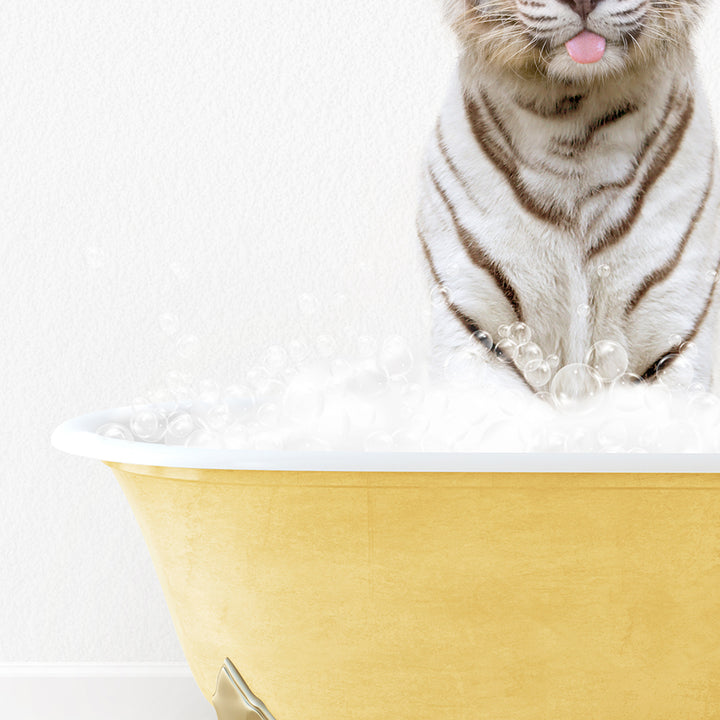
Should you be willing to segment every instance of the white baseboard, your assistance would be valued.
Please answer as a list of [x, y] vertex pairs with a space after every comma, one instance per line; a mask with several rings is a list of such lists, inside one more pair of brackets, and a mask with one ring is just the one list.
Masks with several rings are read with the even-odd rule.
[[129, 664], [65, 663], [55, 664], [33, 663], [0, 664], [0, 717], [9, 720], [216, 720], [216, 714], [195, 683], [187, 665], [182, 663], [143, 663]]

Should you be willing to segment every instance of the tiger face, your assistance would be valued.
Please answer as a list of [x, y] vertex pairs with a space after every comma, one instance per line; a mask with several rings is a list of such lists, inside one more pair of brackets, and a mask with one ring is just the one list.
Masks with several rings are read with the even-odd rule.
[[540, 75], [566, 82], [595, 81], [657, 64], [660, 59], [672, 56], [673, 51], [689, 44], [691, 32], [700, 17], [707, 0], [445, 0], [451, 23], [467, 53], [483, 62], [505, 67], [520, 75], [536, 76]]

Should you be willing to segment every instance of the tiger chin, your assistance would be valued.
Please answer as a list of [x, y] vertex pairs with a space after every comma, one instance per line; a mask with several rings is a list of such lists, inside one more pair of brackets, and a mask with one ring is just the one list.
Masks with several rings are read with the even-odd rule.
[[470, 350], [495, 383], [544, 395], [558, 367], [591, 363], [588, 358], [602, 342], [620, 350], [624, 367], [596, 368], [607, 383], [621, 374], [634, 381], [718, 390], [717, 338], [720, 258], [720, 176], [709, 107], [696, 76], [691, 34], [702, 17], [705, 0], [445, 0], [446, 13], [460, 43], [459, 65], [425, 154], [416, 227], [430, 278], [439, 291], [433, 304], [434, 363], [439, 368], [456, 349]]

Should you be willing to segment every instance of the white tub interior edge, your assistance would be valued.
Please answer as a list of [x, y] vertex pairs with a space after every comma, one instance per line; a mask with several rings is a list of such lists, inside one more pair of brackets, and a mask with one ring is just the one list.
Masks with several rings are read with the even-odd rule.
[[646, 454], [544, 453], [447, 453], [401, 452], [394, 453], [254, 451], [196, 448], [116, 440], [97, 435], [95, 430], [106, 422], [127, 422], [132, 408], [125, 407], [93, 412], [64, 422], [53, 432], [51, 443], [57, 449], [71, 454], [110, 462], [159, 467], [177, 467], [197, 469], [229, 469], [303, 471], [395, 472], [575, 472], [610, 473], [720, 473], [720, 454]]

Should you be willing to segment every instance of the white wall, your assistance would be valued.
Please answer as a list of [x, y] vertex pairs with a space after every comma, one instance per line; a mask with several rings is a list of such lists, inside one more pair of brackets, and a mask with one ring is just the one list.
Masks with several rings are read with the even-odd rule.
[[[62, 455], [49, 447], [50, 432], [61, 420], [99, 408], [123, 404], [160, 383], [165, 371], [181, 366], [202, 374], [209, 367], [226, 377], [271, 343], [348, 326], [365, 332], [425, 337], [425, 295], [413, 234], [415, 181], [422, 147], [433, 121], [455, 58], [451, 38], [441, 26], [436, 2], [299, 0], [292, 3], [180, 0], [6, 0], [0, 4], [0, 362], [3, 375], [0, 409], [0, 662], [171, 662], [183, 660], [143, 542], [111, 473], [99, 463]], [[181, 317], [181, 331], [200, 336], [202, 351], [191, 361], [178, 358], [173, 338], [163, 334], [157, 318], [168, 311]], [[720, 66], [720, 9], [716, 5], [705, 33], [705, 69]], [[315, 291], [325, 308], [312, 325], [298, 314], [297, 296]], [[712, 96], [720, 115], [720, 82], [714, 73]], [[331, 307], [339, 291], [350, 297], [343, 311]]]

